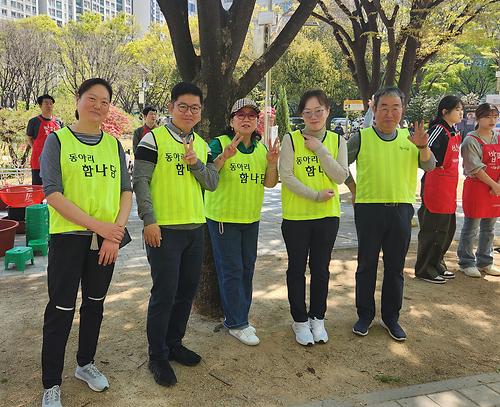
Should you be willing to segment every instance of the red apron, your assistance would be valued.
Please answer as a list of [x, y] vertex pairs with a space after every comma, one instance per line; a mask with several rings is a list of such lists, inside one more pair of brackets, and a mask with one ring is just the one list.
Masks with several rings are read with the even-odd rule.
[[459, 176], [459, 164], [460, 134], [452, 135], [448, 129], [441, 125], [448, 137], [448, 143], [446, 153], [442, 165], [425, 174], [424, 189], [424, 194], [423, 199], [425, 207], [432, 213], [449, 214], [455, 213], [456, 209], [456, 204], [457, 188]]
[[[465, 216], [469, 218], [491, 218], [500, 217], [500, 196], [495, 196], [490, 193], [490, 187], [475, 177], [467, 177], [464, 183], [463, 194], [463, 208]], [[478, 137], [470, 135], [478, 141], [482, 147], [482, 162], [487, 166], [484, 170], [492, 179], [498, 182], [500, 175], [500, 141], [495, 144], [486, 144]]]
[[54, 116], [51, 120], [46, 120], [39, 116], [40, 123], [37, 136], [34, 140], [32, 148], [32, 152], [31, 156], [30, 165], [32, 169], [40, 169], [40, 156], [42, 152], [47, 136], [52, 132], [60, 129], [60, 127]]

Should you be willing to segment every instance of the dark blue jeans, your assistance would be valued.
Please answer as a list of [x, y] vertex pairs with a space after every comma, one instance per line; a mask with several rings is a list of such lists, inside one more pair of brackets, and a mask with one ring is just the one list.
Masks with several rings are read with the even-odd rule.
[[198, 285], [201, 270], [203, 249], [203, 226], [192, 230], [178, 230], [161, 228], [161, 234], [162, 238], [160, 247], [151, 247], [146, 245], [147, 256], [150, 264], [153, 283], [148, 309], [147, 322], [147, 332], [149, 347], [149, 356], [151, 360], [167, 360], [169, 349], [180, 346], [185, 333], [187, 324]]
[[380, 250], [383, 249], [384, 276], [383, 280], [381, 306], [382, 319], [387, 323], [396, 322], [399, 317], [399, 312], [402, 306], [404, 281], [403, 270], [411, 236], [411, 222], [414, 212], [413, 206], [409, 204], [401, 204], [394, 206], [387, 206], [383, 204], [375, 203], [371, 204], [355, 204], [355, 221], [358, 239], [358, 265], [356, 273], [356, 303], [358, 318], [370, 323], [375, 317], [375, 301], [374, 296], [377, 276], [377, 272]]
[[219, 284], [222, 304], [225, 316], [224, 325], [231, 329], [241, 329], [248, 326], [248, 315], [252, 300], [252, 284], [257, 252], [257, 245], [259, 226], [259, 222], [247, 224], [233, 223], [221, 223], [207, 219], [208, 228], [210, 234]]

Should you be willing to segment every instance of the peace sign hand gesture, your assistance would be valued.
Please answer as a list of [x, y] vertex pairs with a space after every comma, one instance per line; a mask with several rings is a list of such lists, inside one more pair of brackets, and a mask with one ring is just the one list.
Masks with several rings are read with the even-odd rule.
[[270, 147], [267, 153], [266, 158], [268, 162], [268, 164], [276, 165], [278, 161], [280, 152], [280, 140], [277, 136], [274, 142]]
[[429, 137], [427, 133], [424, 128], [424, 123], [422, 120], [420, 123], [416, 122], [414, 124], [414, 132], [412, 136], [411, 134], [408, 138], [417, 148], [422, 149], [426, 148], [428, 145]]
[[198, 159], [195, 152], [193, 149], [194, 138], [188, 143], [185, 138], [182, 138], [182, 142], [184, 147], [185, 153], [183, 159], [185, 163], [191, 166], [196, 164], [198, 160]]
[[242, 140], [243, 140], [243, 136], [242, 136], [238, 133], [236, 133], [236, 134], [233, 138], [231, 143], [225, 147], [223, 152], [222, 155], [225, 161], [235, 155], [237, 151], [237, 147]]

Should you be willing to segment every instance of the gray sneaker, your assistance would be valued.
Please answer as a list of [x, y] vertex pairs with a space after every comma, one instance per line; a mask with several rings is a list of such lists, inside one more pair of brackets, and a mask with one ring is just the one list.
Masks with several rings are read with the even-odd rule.
[[92, 362], [82, 367], [77, 366], [75, 373], [75, 377], [87, 383], [89, 387], [93, 390], [97, 392], [101, 392], [109, 388], [109, 383], [107, 379], [96, 367]]
[[42, 403], [42, 407], [62, 407], [62, 405], [60, 399], [61, 394], [60, 387], [61, 386], [56, 385], [49, 389], [45, 389], [43, 396]]

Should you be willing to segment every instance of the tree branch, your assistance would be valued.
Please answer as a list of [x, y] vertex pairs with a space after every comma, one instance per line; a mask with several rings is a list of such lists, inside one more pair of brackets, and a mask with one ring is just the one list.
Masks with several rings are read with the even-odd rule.
[[200, 67], [200, 58], [196, 55], [189, 27], [188, 16], [188, 5], [187, 0], [158, 0], [159, 6], [164, 16], [168, 26], [175, 55], [178, 67], [183, 80], [191, 82], [195, 79]]
[[248, 94], [255, 86], [266, 72], [272, 67], [283, 54], [309, 17], [317, 4], [319, 0], [302, 0], [299, 6], [278, 36], [271, 44], [267, 51], [251, 65], [247, 72], [242, 76], [238, 82], [237, 97], [242, 97]]

